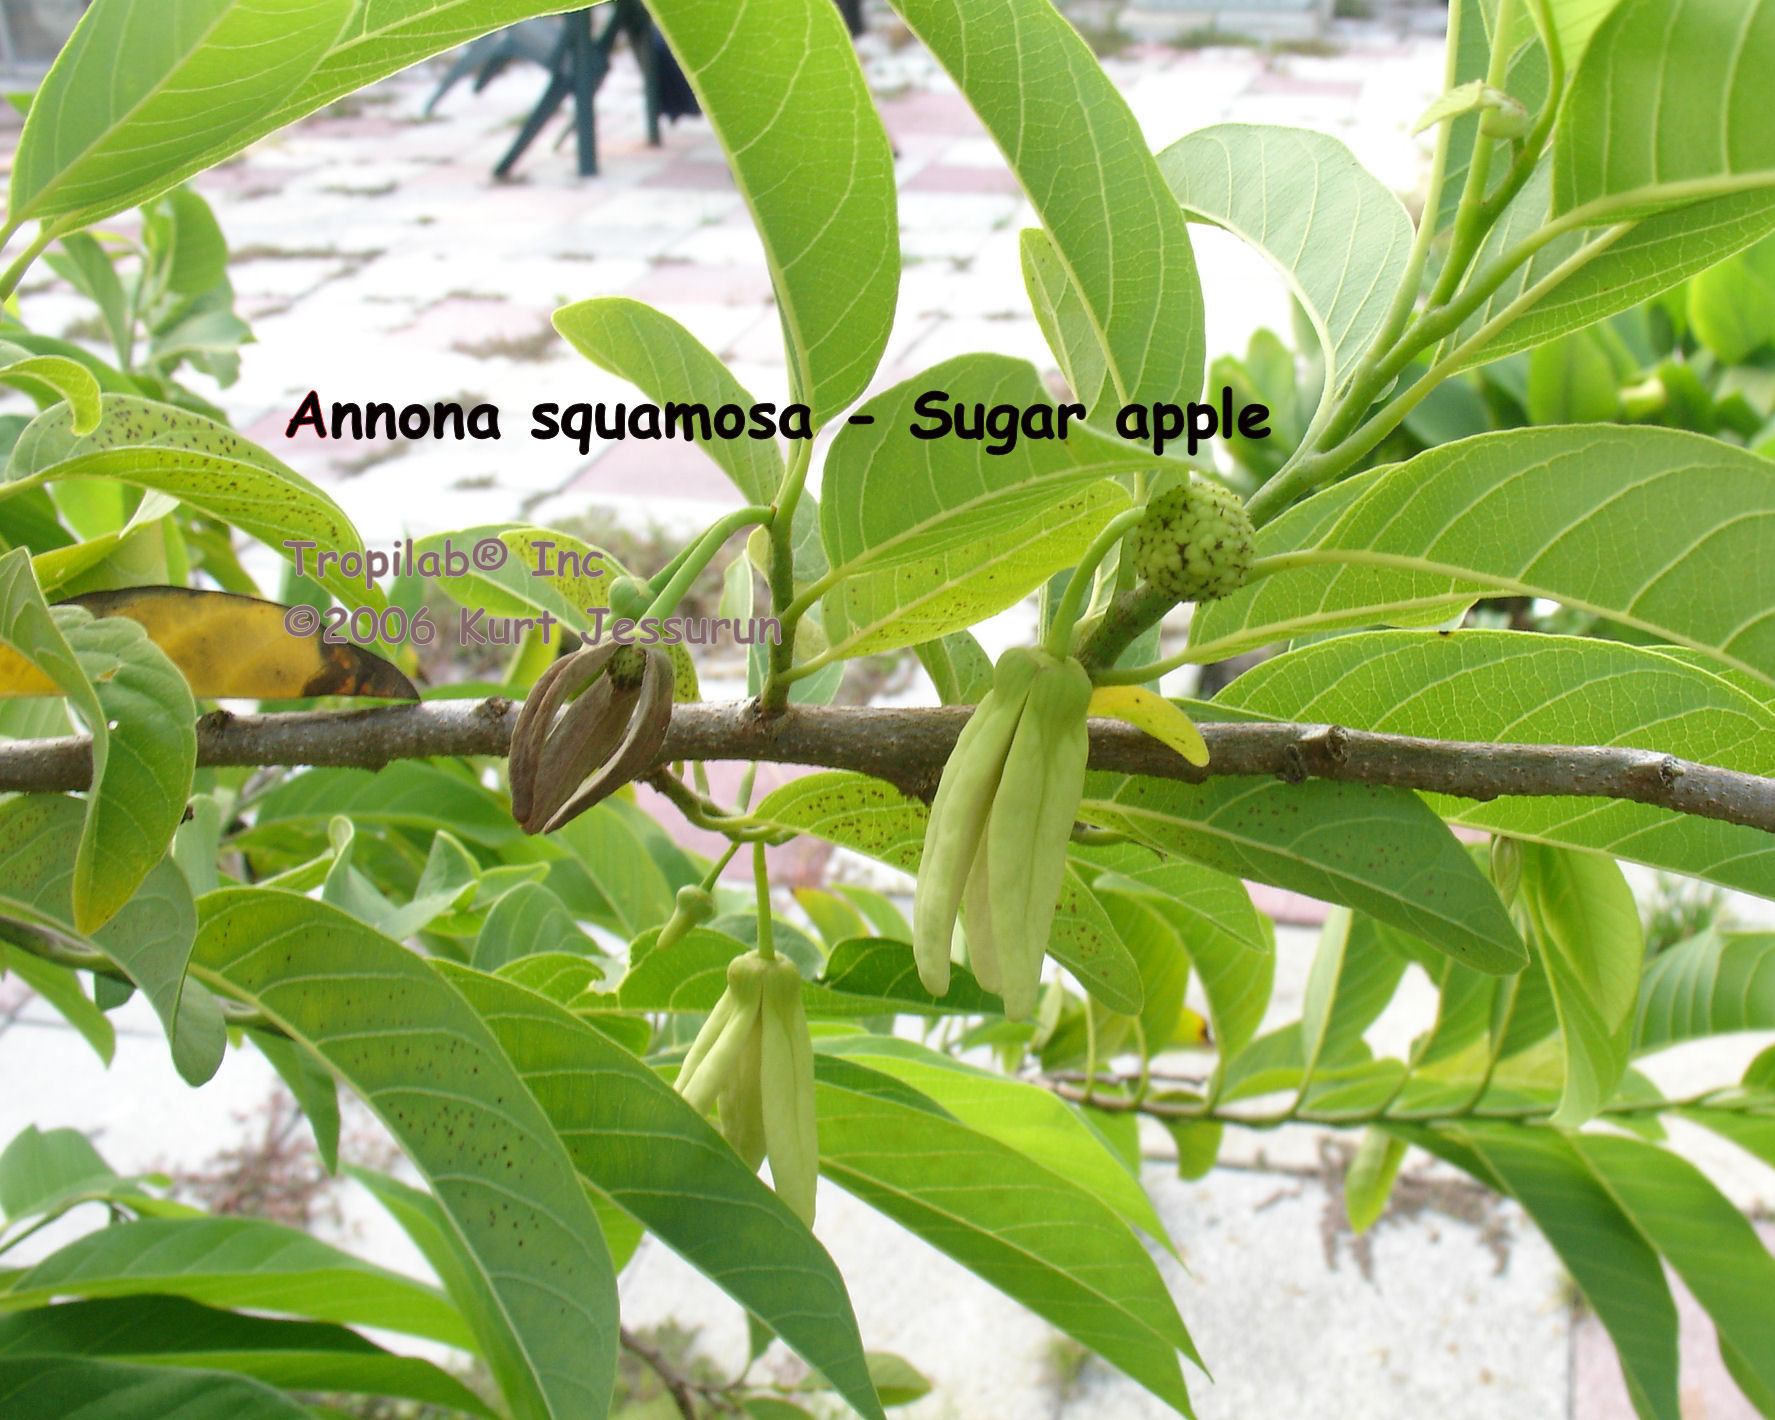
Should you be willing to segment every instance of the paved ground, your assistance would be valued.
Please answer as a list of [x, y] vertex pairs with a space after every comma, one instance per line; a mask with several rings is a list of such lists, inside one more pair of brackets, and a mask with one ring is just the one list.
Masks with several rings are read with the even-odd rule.
[[[479, 96], [457, 90], [428, 121], [424, 74], [388, 82], [199, 179], [235, 249], [234, 282], [262, 343], [246, 351], [241, 382], [218, 397], [236, 423], [334, 491], [372, 542], [521, 516], [547, 521], [603, 506], [632, 524], [684, 529], [739, 500], [701, 454], [679, 445], [593, 447], [587, 454], [523, 437], [532, 403], [633, 397], [551, 336], [548, 314], [566, 301], [620, 293], [659, 304], [717, 351], [762, 399], [787, 396], [777, 323], [760, 249], [713, 140], [700, 120], [676, 125], [658, 150], [642, 141], [636, 75], [624, 59], [600, 99], [602, 175], [582, 181], [548, 134], [509, 185], [487, 176], [541, 83], [536, 69], [512, 71]], [[1339, 1233], [1315, 1135], [1231, 1138], [1228, 1169], [1193, 1185], [1154, 1162], [1148, 1179], [1190, 1271], [1166, 1264], [1184, 1314], [1219, 1383], [1191, 1377], [1203, 1417], [1615, 1420], [1631, 1415], [1605, 1337], [1572, 1314], [1559, 1265], [1519, 1215], [1432, 1185], [1382, 1227], [1365, 1254]], [[1002, 161], [956, 92], [917, 48], [878, 28], [862, 48], [897, 148], [905, 270], [898, 318], [877, 389], [958, 352], [993, 349], [1052, 365], [1023, 299], [1015, 242], [1032, 217]], [[939, 1382], [915, 1420], [1157, 1415], [1135, 1387], [1077, 1356], [1044, 1324], [834, 1190], [825, 1192], [819, 1230], [846, 1268], [870, 1344], [901, 1351]], [[1439, 42], [1370, 32], [1330, 58], [1135, 46], [1107, 62], [1155, 146], [1220, 120], [1300, 124], [1335, 132], [1402, 194], [1419, 182], [1424, 150], [1407, 132], [1439, 84]], [[116, 1066], [108, 1076], [69, 1034], [28, 1018], [0, 1035], [0, 1139], [28, 1123], [98, 1125], [112, 1161], [126, 1170], [203, 1157], [240, 1137], [239, 1115], [264, 1100], [271, 1077], [254, 1055], [236, 1054], [201, 1095], [177, 1082], [153, 1019], [130, 1011]], [[484, 398], [504, 410], [503, 444], [347, 444], [283, 438], [285, 422], [310, 387], [330, 400]], [[1216, 232], [1198, 232], [1212, 354], [1239, 349], [1257, 326], [1288, 327], [1286, 296], [1264, 264]], [[632, 1320], [688, 1319], [720, 1356], [744, 1346], [738, 1313], [657, 1245], [623, 1279]], [[1693, 1318], [1685, 1359], [1688, 1420], [1733, 1420], [1751, 1415], [1723, 1380], [1703, 1319]], [[1313, 934], [1284, 931], [1276, 1018], [1297, 1015]], [[23, 298], [27, 319], [56, 333], [88, 313], [68, 292], [38, 283]], [[1775, 1177], [1720, 1151], [1707, 1155], [1741, 1203], [1775, 1203]], [[419, 1265], [362, 1201], [347, 1208], [363, 1247], [398, 1265]], [[1376, 1029], [1377, 1039], [1408, 1040], [1428, 998], [1407, 993]], [[1659, 1078], [1723, 1065], [1673, 1052]], [[987, 632], [989, 645], [1009, 641], [1028, 621], [1015, 612]], [[1304, 904], [1269, 900], [1282, 917], [1312, 918]]]

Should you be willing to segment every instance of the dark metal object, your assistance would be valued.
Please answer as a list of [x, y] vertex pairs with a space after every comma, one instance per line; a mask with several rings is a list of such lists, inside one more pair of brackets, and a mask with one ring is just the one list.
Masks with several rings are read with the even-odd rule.
[[549, 67], [553, 64], [563, 25], [559, 16], [525, 20], [482, 37], [468, 45], [430, 96], [424, 111], [429, 118], [446, 93], [464, 79], [474, 75], [473, 92], [479, 93], [513, 62], [522, 61]]
[[[701, 109], [691, 84], [640, 0], [611, 0], [609, 20], [600, 28], [594, 24], [592, 6], [557, 18], [527, 20], [474, 42], [450, 69], [427, 102], [427, 115], [453, 86], [472, 75], [477, 93], [514, 61], [534, 62], [550, 70], [548, 83], [509, 149], [495, 168], [495, 176], [508, 179], [525, 152], [564, 103], [573, 101], [580, 176], [597, 173], [595, 97], [609, 71], [611, 55], [618, 37], [626, 36], [642, 70], [647, 138], [650, 145], [660, 146], [660, 121], [700, 115]], [[853, 38], [863, 33], [862, 0], [834, 0]]]
[[[495, 176], [508, 178], [520, 158], [565, 101], [572, 97], [580, 176], [597, 174], [594, 98], [609, 70], [611, 53], [619, 35], [626, 35], [643, 72], [648, 143], [659, 146], [659, 119], [700, 112], [688, 90], [688, 85], [658, 36], [652, 21], [640, 0], [614, 0], [610, 20], [595, 34], [592, 7], [565, 15], [549, 63], [550, 81], [506, 154], [495, 168]], [[661, 79], [668, 64], [685, 94], [675, 94], [670, 113], [662, 102]]]

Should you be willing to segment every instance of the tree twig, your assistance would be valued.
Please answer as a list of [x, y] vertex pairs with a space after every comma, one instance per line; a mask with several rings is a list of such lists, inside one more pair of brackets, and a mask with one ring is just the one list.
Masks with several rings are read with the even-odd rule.
[[[1211, 723], [1201, 726], [1212, 760], [1200, 770], [1142, 732], [1117, 721], [1091, 722], [1092, 769], [1199, 782], [1214, 776], [1274, 776], [1297, 783], [1312, 778], [1402, 787], [1482, 801], [1505, 797], [1591, 797], [1633, 801], [1688, 815], [1775, 832], [1775, 779], [1702, 765], [1644, 749], [1463, 742], [1380, 734], [1312, 724]], [[767, 718], [750, 702], [678, 705], [658, 761], [757, 760], [851, 770], [875, 776], [928, 800], [969, 711], [965, 708], [793, 707]], [[310, 765], [378, 768], [395, 760], [429, 756], [503, 756], [507, 751], [517, 706], [497, 699], [255, 716], [212, 714], [198, 724], [199, 765]], [[90, 744], [83, 736], [0, 744], [0, 791], [65, 791], [90, 784]]]
[[627, 1328], [619, 1328], [620, 1345], [653, 1370], [674, 1402], [683, 1420], [699, 1420], [695, 1397], [702, 1388], [681, 1373], [656, 1349], [648, 1345]]

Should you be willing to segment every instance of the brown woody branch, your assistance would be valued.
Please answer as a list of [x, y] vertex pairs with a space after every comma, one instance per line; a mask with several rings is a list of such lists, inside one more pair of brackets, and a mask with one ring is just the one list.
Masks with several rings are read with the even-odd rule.
[[699, 1414], [696, 1402], [697, 1392], [707, 1389], [691, 1381], [673, 1366], [658, 1349], [649, 1346], [627, 1328], [619, 1328], [620, 1345], [655, 1372], [683, 1420], [698, 1420]]
[[[1402, 787], [1483, 801], [1509, 796], [1599, 797], [1644, 803], [1679, 813], [1775, 832], [1775, 779], [1706, 766], [1648, 750], [1461, 742], [1369, 733], [1325, 725], [1222, 723], [1202, 726], [1212, 763], [1199, 770], [1139, 730], [1114, 721], [1091, 722], [1091, 764], [1094, 769], [1200, 782], [1212, 776], [1267, 776], [1295, 782], [1316, 778]], [[969, 711], [965, 708], [795, 707], [766, 718], [749, 701], [677, 706], [660, 761], [759, 760], [857, 771], [878, 777], [927, 800]], [[212, 766], [312, 765], [377, 768], [398, 759], [432, 756], [504, 756], [519, 706], [497, 699], [241, 717], [218, 711], [198, 723], [198, 764]], [[63, 791], [90, 784], [90, 745], [84, 736], [0, 744], [0, 791]]]

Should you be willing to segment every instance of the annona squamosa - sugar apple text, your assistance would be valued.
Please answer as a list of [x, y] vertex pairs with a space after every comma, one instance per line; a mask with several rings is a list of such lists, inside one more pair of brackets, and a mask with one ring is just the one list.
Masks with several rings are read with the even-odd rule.
[[1254, 555], [1254, 529], [1243, 504], [1235, 494], [1213, 483], [1193, 481], [1174, 487], [1151, 501], [1132, 538], [1135, 569], [1145, 581], [1182, 601], [1201, 602], [1223, 597], [1239, 588], [1246, 580]]

